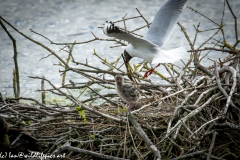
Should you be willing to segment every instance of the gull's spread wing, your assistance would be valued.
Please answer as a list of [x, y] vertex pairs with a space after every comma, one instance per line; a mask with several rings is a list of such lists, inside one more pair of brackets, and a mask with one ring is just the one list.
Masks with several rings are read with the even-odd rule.
[[110, 23], [106, 22], [108, 23], [105, 23], [105, 25], [103, 29], [104, 34], [110, 37], [113, 37], [117, 39], [126, 41], [134, 46], [145, 45], [143, 46], [150, 45], [155, 45], [153, 44], [147, 40], [140, 38], [137, 37], [127, 31], [121, 29], [117, 26], [113, 25], [115, 24], [111, 22]]
[[152, 23], [147, 33], [144, 38], [145, 39], [161, 47], [164, 43], [169, 37], [172, 32], [174, 27], [177, 22], [182, 11], [183, 7], [187, 0], [167, 0], [162, 4], [158, 10]]

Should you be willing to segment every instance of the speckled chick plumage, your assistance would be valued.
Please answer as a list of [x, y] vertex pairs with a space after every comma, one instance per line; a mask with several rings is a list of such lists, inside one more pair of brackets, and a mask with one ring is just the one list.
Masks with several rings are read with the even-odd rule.
[[138, 101], [140, 97], [140, 94], [137, 88], [134, 86], [133, 85], [124, 83], [124, 78], [120, 75], [116, 75], [115, 77], [116, 85], [116, 89], [118, 94], [121, 99], [127, 103], [134, 103]]

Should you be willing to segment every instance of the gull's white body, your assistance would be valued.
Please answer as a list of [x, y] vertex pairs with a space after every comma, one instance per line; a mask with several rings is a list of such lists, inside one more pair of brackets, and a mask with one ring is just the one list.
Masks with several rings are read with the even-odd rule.
[[182, 47], [177, 48], [169, 50], [163, 50], [159, 47], [153, 44], [146, 47], [146, 45], [137, 46], [137, 47], [131, 44], [126, 47], [127, 54], [128, 53], [133, 57], [137, 57], [141, 58], [145, 60], [149, 63], [155, 65], [161, 63], [171, 63], [179, 60], [183, 57], [186, 52], [186, 50]]
[[183, 47], [181, 47], [169, 50], [163, 50], [162, 47], [171, 34], [175, 25], [177, 22], [184, 6], [187, 0], [167, 0], [162, 4], [158, 10], [152, 23], [147, 33], [143, 39], [136, 37], [130, 33], [123, 31], [124, 30], [119, 31], [119, 28], [114, 28], [111, 23], [106, 23], [104, 27], [103, 31], [107, 36], [116, 38], [117, 39], [124, 40], [130, 43], [124, 50], [132, 57], [138, 57], [144, 59], [152, 65], [163, 63], [171, 63], [179, 60], [185, 55], [186, 51]]

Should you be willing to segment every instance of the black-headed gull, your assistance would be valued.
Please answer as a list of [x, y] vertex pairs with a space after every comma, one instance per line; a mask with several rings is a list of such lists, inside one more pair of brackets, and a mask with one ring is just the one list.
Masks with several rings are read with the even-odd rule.
[[120, 98], [127, 103], [128, 106], [129, 104], [128, 111], [130, 111], [134, 108], [136, 101], [137, 103], [140, 97], [140, 94], [137, 88], [134, 86], [130, 84], [124, 83], [124, 79], [121, 75], [117, 75], [115, 76], [116, 86], [116, 90]]
[[185, 4], [187, 0], [167, 0], [162, 4], [158, 10], [152, 23], [147, 33], [143, 39], [139, 38], [128, 32], [119, 28], [112, 23], [106, 23], [103, 29], [104, 34], [110, 37], [113, 37], [117, 39], [124, 40], [130, 43], [124, 50], [124, 55], [126, 63], [128, 63], [132, 57], [138, 57], [143, 59], [150, 63], [153, 68], [145, 73], [144, 77], [148, 77], [153, 71], [157, 67], [162, 63], [172, 63], [181, 59], [185, 55], [186, 51], [183, 47], [181, 47], [169, 50], [163, 50], [162, 47], [172, 33], [174, 27], [177, 22]]

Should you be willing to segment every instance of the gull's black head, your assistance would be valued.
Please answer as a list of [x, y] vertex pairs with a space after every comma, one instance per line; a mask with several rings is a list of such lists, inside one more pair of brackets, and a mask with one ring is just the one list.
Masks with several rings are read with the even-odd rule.
[[132, 57], [128, 54], [126, 50], [124, 50], [124, 54], [123, 58], [124, 56], [124, 60], [127, 64], [129, 62]]

